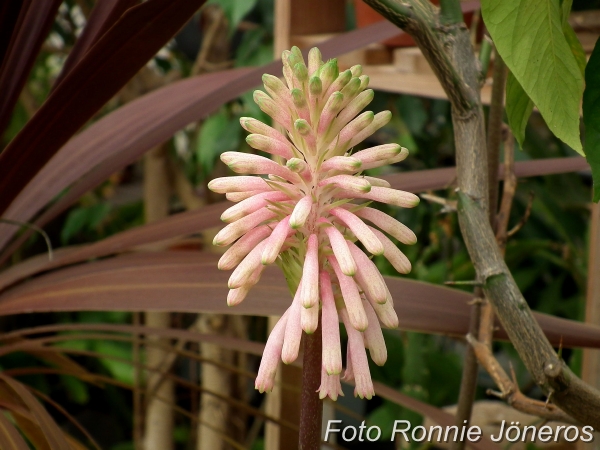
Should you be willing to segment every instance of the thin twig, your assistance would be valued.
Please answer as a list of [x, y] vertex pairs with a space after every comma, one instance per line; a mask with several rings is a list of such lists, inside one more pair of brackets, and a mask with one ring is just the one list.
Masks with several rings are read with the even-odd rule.
[[511, 371], [513, 375], [512, 381], [496, 359], [488, 346], [484, 343], [479, 341], [469, 334], [466, 338], [474, 350], [478, 360], [492, 378], [501, 392], [489, 391], [488, 392], [504, 400], [515, 409], [522, 412], [540, 417], [550, 421], [555, 421], [578, 424], [580, 424], [555, 405], [532, 399], [524, 395], [519, 389], [514, 372], [511, 365]]
[[496, 222], [496, 239], [502, 254], [504, 254], [507, 241], [507, 235], [508, 225], [514, 197], [516, 192], [517, 184], [517, 178], [514, 171], [514, 138], [511, 131], [507, 131], [507, 136], [504, 145], [504, 185], [502, 199]]
[[48, 255], [50, 263], [53, 260], [53, 249], [50, 238], [46, 232], [41, 228], [34, 224], [23, 222], [13, 220], [4, 218], [0, 218], [0, 222], [6, 223], [12, 225], [28, 228], [33, 230], [40, 234], [44, 238], [47, 248]]
[[438, 196], [431, 194], [424, 194], [420, 194], [420, 197], [428, 201], [445, 206], [439, 213], [456, 212], [457, 208], [457, 200], [450, 200], [443, 197]]
[[511, 237], [519, 231], [526, 223], [531, 213], [534, 197], [534, 193], [530, 192], [528, 201], [525, 212], [522, 217], [517, 224], [512, 227], [507, 233], [507, 238]]
[[490, 108], [488, 122], [487, 151], [488, 149], [488, 184], [490, 207], [490, 220], [493, 227], [494, 223], [498, 201], [498, 176], [500, 148], [503, 138], [503, 132], [504, 96], [507, 72], [506, 67], [501, 57], [495, 49], [494, 54], [494, 62], [493, 81]]

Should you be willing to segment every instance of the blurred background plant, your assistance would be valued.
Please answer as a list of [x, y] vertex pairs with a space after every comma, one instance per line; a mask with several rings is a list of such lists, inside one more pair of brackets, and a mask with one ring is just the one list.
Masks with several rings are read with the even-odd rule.
[[[141, 329], [131, 329], [129, 334], [107, 334], [99, 328], [87, 338], [82, 330], [70, 329], [71, 324], [91, 325], [118, 324], [140, 326], [143, 320], [138, 312], [103, 311], [95, 304], [93, 311], [49, 312], [0, 316], [5, 346], [0, 365], [5, 376], [13, 376], [47, 400], [48, 411], [59, 426], [84, 443], [86, 438], [54, 404], [75, 417], [103, 449], [123, 450], [140, 448], [144, 433], [144, 409], [152, 395], [142, 396], [143, 368], [151, 363], [147, 353], [156, 345], [162, 348], [161, 377], [176, 381], [168, 404], [174, 418], [171, 449], [214, 448], [200, 445], [197, 424], [202, 403], [196, 385], [209, 357], [226, 379], [226, 391], [218, 391], [216, 410], [224, 414], [220, 425], [205, 424], [224, 448], [264, 448], [264, 398], [251, 388], [258, 357], [234, 351], [211, 353], [199, 340], [171, 335], [141, 345]], [[210, 115], [195, 118], [145, 157], [112, 172], [108, 178], [42, 226], [56, 248], [98, 242], [151, 221], [219, 202], [205, 187], [209, 179], [226, 174], [218, 158], [223, 151], [251, 151], [238, 121], [243, 115], [270, 120], [253, 102], [251, 90], [226, 101], [214, 100]], [[521, 230], [507, 244], [506, 259], [519, 286], [533, 310], [577, 321], [584, 319], [590, 220], [591, 175], [585, 171], [520, 179], [510, 223], [514, 225], [532, 208]], [[150, 92], [188, 78], [210, 73], [265, 65], [273, 60], [275, 12], [273, 0], [210, 0], [187, 23], [151, 60], [90, 117], [93, 123]], [[374, 379], [409, 396], [438, 407], [456, 404], [465, 344], [461, 339], [400, 329], [385, 331], [389, 359], [385, 367], [371, 366]], [[401, 164], [373, 174], [386, 175], [454, 166], [453, 135], [449, 103], [445, 100], [377, 91], [372, 110], [391, 109], [393, 121], [369, 139], [365, 146], [396, 142], [408, 148], [411, 156]], [[2, 149], [14, 139], [57, 88], [55, 80], [71, 81], [60, 72], [93, 14], [93, 0], [69, 0], [56, 3], [55, 13], [31, 67], [2, 137]], [[439, 285], [449, 281], [473, 280], [475, 273], [459, 233], [456, 215], [444, 205], [424, 201], [416, 210], [386, 210], [416, 232], [418, 244], [402, 248], [413, 265], [411, 279]], [[209, 315], [206, 323], [188, 309], [165, 316], [163, 326], [222, 334], [237, 339], [265, 342], [267, 319], [258, 316], [232, 317]], [[346, 397], [334, 406], [347, 424], [365, 419], [383, 429], [382, 441], [389, 440], [393, 419], [407, 419], [420, 424], [420, 414], [382, 396], [367, 402], [355, 400], [347, 389]], [[551, 134], [538, 114], [531, 116], [524, 145], [515, 153], [516, 161], [571, 157], [577, 154]], [[509, 343], [496, 343], [494, 349], [500, 362], [512, 362], [524, 393], [538, 399], [542, 396]], [[31, 257], [47, 252], [44, 238], [36, 232], [11, 253], [3, 253], [6, 271]], [[25, 336], [10, 333], [54, 325], [37, 337], [56, 336], [56, 346], [8, 351]], [[159, 249], [198, 251], [205, 247], [213, 232], [208, 225], [201, 232], [159, 247]], [[61, 444], [50, 444], [25, 425], [27, 414], [12, 416], [33, 448], [61, 448]], [[562, 355], [576, 373], [580, 372], [582, 351], [565, 348]], [[282, 442], [294, 431], [294, 413], [280, 418]], [[490, 377], [481, 372], [477, 399], [486, 398], [486, 389], [495, 387]], [[346, 1], [344, 27], [354, 27], [353, 3]], [[426, 193], [453, 201], [454, 190], [434, 188]], [[22, 280], [25, 287], [30, 273], [3, 287], [9, 296]], [[375, 260], [384, 274], [395, 275], [393, 268], [382, 258]], [[288, 368], [282, 383], [293, 386], [297, 369]], [[151, 157], [159, 161], [154, 172], [148, 172]], [[16, 403], [13, 391], [1, 405]], [[10, 382], [2, 381], [0, 392], [10, 391]], [[574, 10], [593, 6], [575, 1]], [[377, 448], [394, 448], [393, 442], [381, 443]], [[283, 396], [293, 402], [293, 389]], [[104, 258], [105, 252], [88, 258]], [[3, 166], [1, 175], [13, 168]], [[69, 444], [85, 449], [87, 444]], [[225, 296], [214, 301], [225, 304]]]

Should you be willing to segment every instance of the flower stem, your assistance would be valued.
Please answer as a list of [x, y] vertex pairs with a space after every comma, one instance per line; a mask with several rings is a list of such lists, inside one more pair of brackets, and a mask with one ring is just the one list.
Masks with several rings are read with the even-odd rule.
[[322, 350], [321, 323], [313, 334], [304, 336], [303, 372], [302, 379], [299, 449], [304, 450], [319, 450], [321, 442], [322, 408], [322, 402], [319, 398], [317, 391], [320, 385], [320, 379], [322, 359]]

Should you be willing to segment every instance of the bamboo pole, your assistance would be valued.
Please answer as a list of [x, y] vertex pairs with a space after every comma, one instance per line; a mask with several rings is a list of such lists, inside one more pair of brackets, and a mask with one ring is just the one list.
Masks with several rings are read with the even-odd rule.
[[[151, 372], [147, 379], [146, 392], [155, 392], [155, 396], [146, 399], [144, 450], [174, 450], [173, 440], [174, 412], [172, 406], [174, 402], [174, 386], [172, 380], [164, 379], [156, 390], [156, 385], [161, 378], [160, 372]], [[162, 145], [148, 152], [144, 159], [144, 195], [145, 219], [147, 223], [153, 222], [168, 216], [169, 210], [169, 202], [171, 189], [168, 171], [167, 156], [167, 145]], [[168, 357], [170, 352], [157, 347], [170, 345], [169, 340], [149, 335], [148, 340], [157, 345], [147, 346], [146, 351], [147, 363], [150, 368], [159, 368]], [[170, 312], [145, 312], [145, 322], [147, 326], [159, 328], [170, 328]]]

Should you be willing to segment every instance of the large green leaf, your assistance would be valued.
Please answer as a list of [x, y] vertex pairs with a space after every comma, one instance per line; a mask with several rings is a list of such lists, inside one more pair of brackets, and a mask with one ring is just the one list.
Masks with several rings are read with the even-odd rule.
[[506, 91], [506, 112], [509, 125], [513, 133], [522, 148], [525, 137], [526, 126], [533, 109], [533, 103], [522, 87], [510, 71], [507, 78]]
[[579, 104], [583, 90], [583, 78], [577, 62], [563, 31], [561, 10], [558, 0], [507, 0], [500, 2], [492, 0], [481, 1], [483, 18], [500, 54], [518, 82], [537, 107], [551, 130], [555, 135], [583, 155], [579, 134]]
[[592, 173], [594, 182], [594, 191], [593, 200], [597, 203], [600, 199], [600, 46], [597, 42], [587, 65], [585, 72], [586, 89], [583, 95], [583, 119], [585, 127], [585, 141], [586, 157], [588, 162], [592, 169]]

